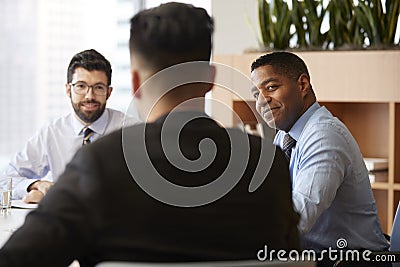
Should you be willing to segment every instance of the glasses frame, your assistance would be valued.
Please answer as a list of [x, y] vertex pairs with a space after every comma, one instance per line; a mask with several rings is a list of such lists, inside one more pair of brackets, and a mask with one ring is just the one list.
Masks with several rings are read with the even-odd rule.
[[[87, 83], [79, 81], [80, 82], [73, 83], [69, 83], [69, 84], [72, 88], [73, 92], [79, 95], [87, 95], [91, 87], [93, 94], [100, 96], [106, 96], [110, 87], [110, 85], [106, 85], [102, 83], [98, 83], [93, 85], [88, 85]], [[103, 94], [99, 94], [94, 90], [94, 86], [99, 85], [101, 85], [100, 84], [105, 86], [106, 88], [105, 93]], [[80, 93], [76, 91], [75, 86], [78, 84], [82, 84], [86, 85], [87, 89], [85, 93]]]

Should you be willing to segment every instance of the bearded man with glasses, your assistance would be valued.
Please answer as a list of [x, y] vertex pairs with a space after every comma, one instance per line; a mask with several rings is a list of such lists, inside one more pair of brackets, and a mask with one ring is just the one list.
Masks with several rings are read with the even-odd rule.
[[[41, 129], [30, 139], [22, 150], [16, 154], [8, 166], [6, 177], [13, 177], [13, 190], [12, 194], [14, 199], [22, 199], [28, 203], [38, 203], [64, 170], [66, 165], [81, 146], [90, 143], [107, 134], [121, 128], [125, 117], [124, 113], [106, 107], [106, 103], [112, 92], [111, 81], [112, 68], [110, 63], [103, 55], [92, 49], [83, 51], [73, 56], [68, 67], [67, 75], [66, 92], [71, 101], [74, 112], [52, 121]], [[135, 124], [134, 118], [126, 119], [126, 124]]]

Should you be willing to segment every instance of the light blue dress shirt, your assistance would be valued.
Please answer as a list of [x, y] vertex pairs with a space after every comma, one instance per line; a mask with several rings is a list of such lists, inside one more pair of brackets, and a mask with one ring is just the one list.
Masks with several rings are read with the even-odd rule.
[[[345, 239], [347, 243], [346, 249], [367, 249], [376, 251], [387, 250], [388, 244], [382, 232], [380, 223], [377, 214], [377, 210], [370, 183], [367, 170], [357, 143], [345, 125], [330, 113], [326, 108], [321, 106], [316, 102], [299, 118], [288, 133], [298, 142], [292, 151], [290, 162], [290, 173], [292, 181], [294, 207], [300, 216], [299, 228], [303, 248], [320, 251], [329, 247], [336, 249], [336, 244], [339, 239]], [[279, 130], [273, 142], [282, 148], [283, 138], [286, 133]]]
[[[43, 127], [33, 136], [28, 141], [22, 150], [16, 154], [9, 164], [5, 176], [9, 176], [13, 177], [13, 199], [21, 199], [27, 192], [27, 187], [36, 180], [44, 179], [55, 182], [60, 174], [64, 171], [66, 164], [70, 161], [77, 150], [82, 146], [83, 138], [83, 128], [85, 127], [76, 117], [74, 113], [70, 114], [52, 121]], [[122, 112], [115, 110], [106, 108], [101, 117], [94, 122], [88, 127], [94, 131], [89, 140], [92, 142], [105, 135], [122, 127], [122, 124], [129, 125], [138, 122], [132, 118], [127, 119], [124, 123], [125, 116]]]

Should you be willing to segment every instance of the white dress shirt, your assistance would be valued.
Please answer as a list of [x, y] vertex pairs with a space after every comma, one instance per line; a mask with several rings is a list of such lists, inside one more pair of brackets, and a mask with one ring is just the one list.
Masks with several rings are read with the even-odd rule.
[[[24, 148], [16, 154], [9, 164], [6, 172], [6, 176], [13, 177], [13, 199], [21, 199], [27, 192], [27, 187], [35, 181], [43, 178], [50, 181], [56, 182], [60, 174], [64, 171], [66, 164], [70, 161], [77, 150], [82, 147], [83, 139], [83, 130], [85, 127], [76, 117], [73, 112], [63, 117], [54, 120], [42, 128], [33, 136], [28, 141]], [[137, 122], [132, 117], [125, 121], [125, 114], [121, 112], [112, 109], [106, 108], [104, 112], [99, 119], [92, 123], [89, 127], [93, 132], [90, 138], [91, 142], [122, 127], [122, 125], [131, 125]]]

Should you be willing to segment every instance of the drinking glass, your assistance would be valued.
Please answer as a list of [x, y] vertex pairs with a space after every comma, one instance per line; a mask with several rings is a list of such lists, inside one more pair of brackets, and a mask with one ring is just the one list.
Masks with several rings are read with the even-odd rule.
[[11, 208], [12, 187], [12, 177], [9, 177], [5, 178], [0, 181], [0, 208], [2, 213], [9, 212], [9, 211]]

